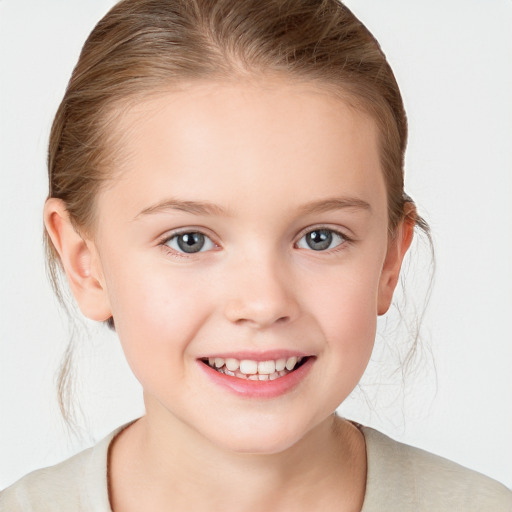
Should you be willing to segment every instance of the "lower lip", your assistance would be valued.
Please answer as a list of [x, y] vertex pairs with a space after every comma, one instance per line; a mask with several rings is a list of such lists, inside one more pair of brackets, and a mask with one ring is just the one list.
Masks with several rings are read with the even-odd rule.
[[234, 377], [220, 373], [201, 361], [197, 362], [210, 380], [219, 385], [240, 396], [248, 398], [274, 398], [285, 394], [291, 391], [303, 381], [311, 368], [315, 359], [314, 357], [309, 357], [307, 361], [297, 369], [284, 376], [271, 381], [258, 381]]

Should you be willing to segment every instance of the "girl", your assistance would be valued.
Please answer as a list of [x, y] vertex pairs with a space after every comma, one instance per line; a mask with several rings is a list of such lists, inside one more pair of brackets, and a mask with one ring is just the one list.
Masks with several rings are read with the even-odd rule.
[[50, 190], [44, 213], [50, 269], [62, 268], [81, 311], [92, 320], [108, 323], [117, 333], [130, 366], [143, 386], [146, 412], [142, 418], [117, 430], [94, 447], [57, 466], [33, 473], [2, 493], [0, 510], [449, 510], [511, 510], [511, 493], [502, 485], [447, 461], [393, 441], [378, 432], [343, 420], [333, 413], [362, 377], [373, 347], [377, 316], [387, 312], [415, 226], [426, 227], [403, 188], [403, 160], [407, 130], [400, 92], [379, 46], [361, 23], [343, 5], [333, 1], [220, 1], [124, 0], [100, 22], [87, 41], [53, 125], [49, 156]]

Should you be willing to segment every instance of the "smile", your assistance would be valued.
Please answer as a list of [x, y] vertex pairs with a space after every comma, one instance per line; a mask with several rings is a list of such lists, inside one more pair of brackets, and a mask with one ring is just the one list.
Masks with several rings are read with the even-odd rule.
[[202, 359], [202, 362], [219, 373], [240, 379], [255, 381], [273, 381], [285, 376], [296, 370], [304, 364], [308, 359], [308, 357], [291, 356], [291, 357], [272, 360], [259, 361], [247, 359], [240, 360], [233, 358], [229, 358], [213, 357]]

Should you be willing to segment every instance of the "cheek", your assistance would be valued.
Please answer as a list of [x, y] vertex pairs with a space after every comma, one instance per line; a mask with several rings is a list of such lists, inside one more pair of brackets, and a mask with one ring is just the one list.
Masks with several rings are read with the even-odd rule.
[[316, 377], [320, 392], [325, 401], [323, 410], [330, 412], [336, 409], [354, 389], [364, 373], [373, 349], [376, 331], [377, 315], [377, 305], [378, 271], [374, 270], [379, 265], [355, 267], [339, 268], [321, 281], [322, 286], [317, 286], [307, 297], [307, 304], [305, 308], [309, 310], [319, 334], [325, 341], [319, 353], [320, 374]]
[[308, 297], [309, 308], [314, 311], [314, 315], [331, 350], [335, 351], [354, 371], [359, 372], [361, 366], [365, 367], [372, 350], [375, 338], [377, 319], [377, 303], [379, 275], [379, 266], [374, 260], [373, 265], [362, 265], [358, 268], [353, 267], [339, 270], [326, 277], [324, 281], [324, 287], [317, 287]]
[[134, 271], [134, 265], [128, 265], [124, 268], [119, 268], [110, 277], [107, 282], [116, 329], [128, 361], [136, 376], [144, 365], [151, 365], [154, 371], [156, 365], [168, 363], [181, 358], [189, 343], [194, 337], [208, 313], [206, 301], [201, 301], [200, 287], [198, 283], [159, 268], [155, 265], [145, 267], [151, 270], [140, 272]]
[[325, 277], [323, 281], [323, 286], [316, 286], [309, 295], [312, 306], [323, 319], [322, 323], [330, 327], [329, 331], [338, 328], [358, 330], [364, 324], [370, 320], [376, 321], [377, 315], [377, 303], [379, 279], [380, 274], [375, 266], [364, 266], [359, 269], [348, 268], [333, 272]]

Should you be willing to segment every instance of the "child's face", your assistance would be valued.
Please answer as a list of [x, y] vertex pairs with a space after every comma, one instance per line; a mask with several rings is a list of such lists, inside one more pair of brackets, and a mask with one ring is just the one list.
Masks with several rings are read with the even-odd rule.
[[[368, 363], [374, 340], [377, 314], [386, 311], [402, 257], [388, 250], [386, 189], [379, 162], [376, 126], [372, 119], [316, 88], [279, 82], [263, 84], [201, 84], [154, 98], [129, 109], [118, 126], [123, 133], [117, 178], [106, 186], [97, 201], [98, 224], [94, 235], [92, 272], [96, 274], [109, 304], [126, 357], [145, 391], [148, 419], [171, 422], [182, 430], [236, 451], [267, 453], [283, 450], [326, 423], [327, 418], [355, 387]], [[260, 367], [269, 380], [257, 381], [219, 373], [207, 365], [208, 358], [221, 359], [250, 360], [234, 373], [254, 371], [254, 361], [273, 361]], [[273, 363], [303, 356], [305, 364], [285, 376], [276, 372]]]

